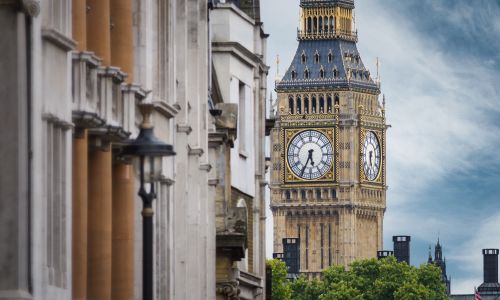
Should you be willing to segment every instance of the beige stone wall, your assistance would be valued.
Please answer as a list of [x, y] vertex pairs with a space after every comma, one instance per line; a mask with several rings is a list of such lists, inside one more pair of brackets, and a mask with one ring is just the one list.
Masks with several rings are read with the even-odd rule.
[[[286, 237], [301, 237], [300, 254], [301, 272], [308, 272], [312, 275], [325, 269], [330, 264], [347, 265], [355, 259], [376, 257], [376, 252], [382, 248], [383, 213], [385, 209], [385, 164], [383, 168], [380, 183], [374, 184], [363, 180], [360, 158], [360, 148], [363, 130], [376, 130], [385, 153], [385, 121], [384, 108], [379, 102], [378, 95], [357, 92], [335, 91], [304, 92], [278, 93], [278, 119], [275, 127], [271, 132], [271, 203], [274, 220], [274, 252], [282, 253], [282, 239]], [[290, 114], [289, 100], [291, 96], [295, 102], [300, 96], [303, 108], [304, 97], [313, 98], [325, 97], [325, 111], [312, 113], [311, 101], [308, 109], [309, 115], [301, 111], [300, 126], [305, 128], [318, 126], [318, 115], [327, 121], [336, 129], [335, 150], [337, 154], [335, 163], [336, 181], [329, 184], [321, 184], [307, 183], [291, 185], [284, 181], [283, 171], [286, 166], [286, 151], [282, 134], [283, 128], [297, 126], [297, 118]], [[333, 107], [330, 117], [322, 117], [327, 114], [327, 97], [331, 97]]]

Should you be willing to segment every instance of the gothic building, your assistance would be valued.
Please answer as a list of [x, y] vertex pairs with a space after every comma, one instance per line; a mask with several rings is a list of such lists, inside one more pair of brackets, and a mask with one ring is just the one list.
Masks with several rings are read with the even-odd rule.
[[383, 218], [386, 206], [386, 130], [385, 105], [379, 100], [380, 86], [364, 65], [356, 44], [358, 40], [354, 19], [354, 0], [300, 0], [301, 11], [298, 33], [298, 48], [291, 64], [282, 79], [276, 83], [277, 101], [277, 110], [274, 127], [271, 131], [271, 207], [274, 219], [274, 253], [283, 253], [283, 238], [299, 238], [300, 272], [313, 276], [331, 265], [347, 265], [355, 259], [376, 257], [377, 250], [382, 249]]
[[439, 238], [436, 245], [435, 244], [434, 258], [432, 258], [431, 249], [429, 246], [429, 252], [428, 263], [430, 264], [434, 264], [440, 268], [441, 269], [442, 277], [442, 281], [446, 286], [448, 296], [450, 294], [451, 284], [451, 279], [447, 276], [446, 265], [446, 259], [443, 255], [443, 250], [439, 240]]
[[[81, 300], [142, 299], [142, 203], [138, 195], [138, 176], [131, 161], [121, 154], [124, 145], [137, 136], [142, 119], [139, 113], [141, 107], [152, 107], [155, 135], [162, 141], [173, 145], [177, 156], [162, 159], [162, 173], [155, 183], [156, 199], [153, 204], [154, 248], [154, 299], [260, 299], [264, 286], [265, 213], [264, 204], [264, 108], [266, 90], [265, 39], [257, 0], [236, 1], [182, 0], [0, 0], [1, 65], [0, 135], [4, 138], [0, 149], [0, 227], [0, 299]], [[238, 32], [225, 29], [240, 26]], [[245, 174], [237, 176], [238, 170], [245, 170]]]

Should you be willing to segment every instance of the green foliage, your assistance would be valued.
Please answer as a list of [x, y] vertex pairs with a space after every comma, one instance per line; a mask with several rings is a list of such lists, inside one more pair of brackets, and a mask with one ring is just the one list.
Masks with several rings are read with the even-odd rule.
[[292, 290], [289, 282], [287, 278], [286, 278], [288, 270], [286, 264], [282, 261], [274, 259], [275, 260], [268, 260], [267, 263], [271, 268], [272, 272], [272, 299], [281, 300], [289, 300], [293, 299], [292, 296]]
[[[441, 271], [437, 266], [430, 264], [424, 264], [418, 268], [402, 263], [398, 263], [394, 257], [389, 257], [382, 260], [371, 259], [352, 262], [348, 271], [343, 266], [333, 266], [324, 271], [322, 279], [308, 280], [303, 277], [290, 281], [286, 279], [286, 265], [280, 261], [269, 261], [273, 269], [273, 299], [316, 300], [447, 300], [446, 289], [441, 280]], [[275, 279], [277, 283], [275, 292]], [[275, 278], [275, 268], [277, 277]]]

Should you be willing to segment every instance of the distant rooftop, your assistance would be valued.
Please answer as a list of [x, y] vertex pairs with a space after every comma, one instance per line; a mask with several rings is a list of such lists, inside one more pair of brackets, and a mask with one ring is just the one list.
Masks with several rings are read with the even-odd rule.
[[327, 6], [334, 6], [336, 5], [344, 7], [353, 9], [354, 7], [354, 0], [300, 0], [300, 6], [303, 7]]

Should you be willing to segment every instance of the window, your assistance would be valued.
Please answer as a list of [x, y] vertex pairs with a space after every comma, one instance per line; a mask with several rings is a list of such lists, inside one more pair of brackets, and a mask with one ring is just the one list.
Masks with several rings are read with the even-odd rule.
[[332, 98], [329, 96], [328, 95], [327, 102], [327, 112], [330, 113], [332, 112]]
[[315, 16], [313, 19], [313, 32], [316, 33], [317, 33], [317, 19]]
[[296, 72], [295, 70], [294, 70], [292, 70], [291, 75], [291, 79], [296, 79], [296, 75], [297, 77]]
[[301, 98], [299, 97], [297, 97], [296, 104], [296, 112], [297, 114], [301, 114], [302, 108]]
[[312, 100], [312, 113], [316, 113], [317, 111], [317, 102], [315, 97], [313, 97]]
[[316, 190], [316, 197], [318, 200], [321, 199], [321, 190], [317, 189], [319, 190]]
[[331, 191], [332, 198], [335, 198], [333, 199], [337, 198], [336, 191], [337, 190], [333, 189]]
[[290, 191], [286, 191], [285, 194], [286, 201], [287, 200], [291, 200], [291, 196]]
[[322, 78], [323, 80], [325, 73], [323, 69], [322, 68], [320, 71], [320, 78]]
[[314, 57], [315, 64], [316, 63], [317, 65], [320, 61], [320, 56], [317, 50]]
[[319, 101], [320, 105], [320, 113], [324, 113], [324, 98], [322, 97], [321, 96]]
[[305, 96], [304, 103], [304, 113], [307, 114], [309, 113], [309, 99], [306, 97]]
[[339, 74], [338, 70], [335, 68], [334, 67], [333, 74], [335, 79], [338, 78]]
[[302, 64], [306, 64], [307, 60], [307, 58], [305, 53], [304, 51], [301, 55], [301, 60]]
[[332, 32], [332, 34], [335, 30], [334, 17], [331, 16], [329, 20], [330, 20], [330, 32]]
[[238, 131], [239, 151], [241, 152], [245, 152], [246, 150], [246, 105], [247, 107], [246, 100], [246, 84], [240, 81], [239, 84], [239, 106], [238, 127]]
[[308, 17], [307, 22], [307, 32], [310, 33], [311, 31], [312, 21], [311, 17]]
[[309, 71], [307, 68], [304, 72], [304, 77], [305, 79], [309, 79]]
[[301, 190], [301, 198], [304, 200], [306, 200], [306, 191], [305, 190]]
[[333, 55], [331, 51], [331, 49], [328, 55], [328, 63], [332, 63], [333, 59]]
[[319, 27], [318, 25], [319, 29], [319, 32], [322, 32], [323, 28], [323, 18], [321, 17], [319, 17]]
[[290, 114], [294, 114], [294, 101], [293, 97], [289, 97], [289, 112]]
[[327, 33], [328, 31], [328, 18], [326, 15], [324, 18], [324, 23], [323, 21], [324, 25], [324, 32]]
[[61, 124], [60, 120], [47, 119], [45, 123], [45, 148], [46, 157], [44, 166], [46, 185], [46, 242], [47, 267], [53, 275], [49, 279], [49, 285], [65, 288], [63, 279], [66, 277], [67, 267], [66, 261], [68, 250], [66, 246], [67, 228], [66, 224], [67, 214], [67, 179], [68, 175], [66, 165], [66, 155], [68, 147], [67, 142], [67, 136], [68, 126]]
[[339, 96], [337, 93], [335, 96], [335, 105], [339, 105], [340, 99], [339, 101]]

